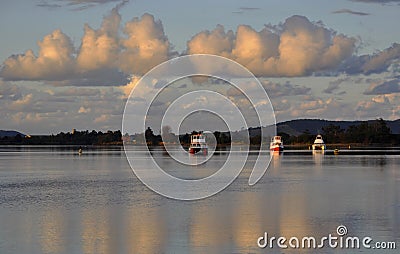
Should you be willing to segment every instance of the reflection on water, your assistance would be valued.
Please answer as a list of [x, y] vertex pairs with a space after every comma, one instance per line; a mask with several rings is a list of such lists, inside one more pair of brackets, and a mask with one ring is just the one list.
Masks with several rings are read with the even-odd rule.
[[317, 151], [312, 151], [312, 154], [315, 165], [315, 169], [318, 171], [320, 171], [323, 164], [324, 156], [325, 156], [325, 152], [324, 150], [321, 150]]
[[66, 239], [64, 234], [65, 224], [64, 218], [62, 212], [62, 210], [58, 208], [53, 208], [55, 209], [45, 211], [40, 223], [41, 225], [40, 237], [40, 241], [41, 247], [44, 253], [61, 253], [65, 251], [65, 243]]
[[[400, 235], [400, 155], [350, 155], [293, 151], [273, 154], [268, 173], [255, 186], [248, 186], [248, 180], [251, 170], [250, 163], [235, 182], [222, 192], [207, 199], [190, 202], [177, 201], [165, 198], [149, 190], [133, 176], [123, 151], [116, 149], [87, 151], [79, 157], [72, 150], [25, 147], [21, 150], [3, 148], [0, 152], [0, 253], [187, 253], [283, 253], [278, 248], [262, 250], [257, 247], [257, 240], [266, 230], [270, 236], [298, 237], [307, 236], [321, 237], [334, 232], [339, 224], [346, 225], [351, 235], [370, 236], [379, 241], [396, 241], [399, 245]], [[205, 164], [195, 168], [177, 167], [167, 159], [161, 150], [152, 150], [158, 161], [170, 166], [167, 171], [190, 178], [196, 178], [208, 175], [222, 164], [228, 154], [220, 153]], [[345, 250], [322, 249], [321, 253], [349, 253]], [[288, 250], [284, 253], [299, 253], [299, 250]], [[249, 159], [254, 161], [257, 155], [250, 155]], [[389, 250], [384, 253], [397, 253]], [[305, 254], [311, 251], [301, 250]]]
[[82, 230], [81, 234], [82, 244], [82, 249], [84, 253], [97, 253], [101, 254], [110, 253], [114, 252], [110, 248], [110, 240], [111, 236], [110, 227], [109, 223], [112, 223], [108, 220], [104, 218], [110, 217], [103, 209], [97, 210], [87, 210], [85, 209], [82, 213]]

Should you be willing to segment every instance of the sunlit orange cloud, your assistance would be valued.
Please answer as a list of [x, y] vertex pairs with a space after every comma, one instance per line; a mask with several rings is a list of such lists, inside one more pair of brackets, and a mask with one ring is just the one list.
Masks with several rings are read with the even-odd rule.
[[328, 70], [336, 67], [354, 53], [356, 42], [354, 38], [347, 37], [343, 35], [337, 35], [329, 29], [311, 22], [306, 17], [300, 16], [293, 16], [285, 20], [282, 26], [280, 32], [275, 32], [265, 28], [258, 32], [249, 26], [241, 25], [237, 29], [235, 34], [231, 31], [225, 32], [223, 27], [219, 25], [212, 31], [204, 31], [197, 34], [187, 43], [189, 54], [200, 53], [208, 53], [221, 55], [235, 60], [247, 67], [255, 74], [261, 76], [302, 76], [311, 74], [312, 72]]
[[139, 76], [133, 76], [130, 78], [130, 82], [126, 85], [117, 87], [122, 91], [123, 95], [123, 98], [128, 98], [132, 90], [137, 84], [139, 82], [140, 78]]
[[[84, 34], [78, 47], [74, 46], [70, 37], [58, 29], [45, 36], [38, 44], [39, 51], [37, 56], [31, 49], [22, 54], [11, 56], [5, 60], [0, 71], [0, 77], [6, 80], [41, 80], [62, 82], [70, 80], [78, 80], [73, 85], [87, 85], [87, 80], [92, 79], [98, 83], [102, 80], [107, 80], [110, 84], [97, 84], [101, 85], [120, 86], [121, 75], [142, 75], [157, 65], [180, 54], [173, 51], [173, 47], [164, 31], [163, 23], [152, 15], [146, 13], [121, 25], [121, 17], [117, 6], [104, 18], [100, 27], [95, 29], [86, 24], [84, 28]], [[269, 25], [258, 31], [247, 25], [239, 25], [235, 31], [230, 30], [226, 31], [222, 25], [217, 25], [215, 29], [211, 31], [205, 30], [198, 33], [188, 40], [187, 47], [181, 54], [215, 54], [235, 60], [245, 66], [257, 76], [286, 77], [308, 76], [314, 73], [337, 72], [370, 74], [384, 71], [390, 67], [392, 60], [400, 56], [400, 44], [394, 44], [386, 49], [371, 55], [355, 56], [356, 48], [359, 42], [353, 37], [346, 36], [326, 27], [322, 24], [317, 22], [312, 22], [303, 16], [296, 15], [288, 18], [281, 24], [276, 26]]]
[[[145, 73], [156, 65], [168, 59], [170, 52], [170, 44], [164, 32], [161, 21], [157, 21], [151, 14], [145, 14], [140, 18], [135, 18], [125, 24], [122, 36], [120, 32], [120, 15], [115, 8], [109, 15], [104, 18], [101, 27], [97, 30], [85, 25], [80, 47], [76, 50], [70, 38], [59, 29], [47, 35], [38, 43], [39, 53], [37, 57], [32, 50], [28, 50], [23, 54], [11, 56], [4, 61], [0, 76], [6, 80], [38, 80], [61, 81], [77, 78], [84, 80], [86, 73], [90, 79], [95, 70], [97, 75], [106, 75], [110, 76], [109, 72], [101, 70], [113, 70], [117, 73], [122, 70], [127, 74], [141, 75]], [[108, 85], [117, 85], [112, 83]]]

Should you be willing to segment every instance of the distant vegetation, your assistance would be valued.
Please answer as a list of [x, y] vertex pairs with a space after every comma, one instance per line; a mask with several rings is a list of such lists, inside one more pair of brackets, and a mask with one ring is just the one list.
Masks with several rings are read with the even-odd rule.
[[[291, 134], [284, 132], [289, 128], [282, 128], [278, 124], [278, 135], [282, 136], [285, 145], [308, 145], [313, 143], [317, 134], [322, 134], [325, 142], [329, 144], [351, 144], [368, 145], [372, 144], [381, 145], [400, 145], [400, 134], [393, 134], [387, 124], [382, 118], [376, 120], [360, 122], [353, 125], [346, 125], [346, 128], [342, 128], [340, 125], [336, 125], [331, 122], [325, 126], [322, 126], [319, 131], [310, 132], [307, 128], [302, 133], [295, 129], [291, 129]], [[232, 133], [226, 132], [219, 132], [217, 131], [213, 133], [219, 145], [227, 145], [233, 141], [239, 143], [245, 137], [244, 132], [249, 132], [250, 145], [259, 145], [261, 142], [260, 128], [250, 128], [250, 129]], [[157, 145], [162, 143], [161, 135], [155, 135], [149, 127], [144, 134], [124, 135], [124, 140], [136, 144], [140, 144]], [[192, 133], [179, 136], [179, 142], [183, 144], [190, 144], [190, 134], [195, 134], [198, 132], [194, 131]], [[308, 120], [314, 122], [325, 122], [322, 120]], [[301, 120], [305, 126], [309, 125], [309, 123], [304, 124], [307, 120]], [[163, 141], [173, 140], [177, 140], [175, 137]], [[172, 133], [168, 133], [169, 136], [176, 136]], [[297, 121], [296, 125], [301, 125]], [[269, 143], [269, 140], [264, 141]], [[284, 122], [281, 126], [286, 124]]]
[[[393, 133], [385, 120], [381, 119], [359, 122], [354, 122], [353, 126], [349, 122], [339, 121], [339, 122], [320, 120], [304, 120], [295, 120], [278, 124], [278, 135], [282, 136], [285, 145], [308, 145], [313, 143], [316, 134], [322, 134], [325, 142], [328, 144], [352, 144], [369, 145], [373, 144], [389, 146], [394, 145], [400, 145], [400, 133]], [[163, 141], [161, 135], [156, 135], [150, 127], [143, 133], [130, 135], [128, 134], [122, 135], [120, 131], [110, 131], [104, 132], [90, 131], [74, 131], [66, 133], [62, 132], [56, 135], [47, 135], [25, 136], [21, 134], [14, 136], [6, 136], [0, 137], [0, 144], [7, 145], [122, 145], [122, 141], [133, 144], [161, 145]], [[215, 131], [214, 133], [218, 145], [228, 145], [232, 142], [237, 143], [241, 143], [242, 138], [246, 137], [245, 132], [248, 132], [250, 137], [250, 144], [258, 146], [261, 142], [260, 135], [261, 131], [260, 128], [251, 128], [248, 130], [244, 130], [232, 133]], [[190, 134], [196, 134], [196, 131], [177, 136], [169, 131], [162, 130], [167, 133], [164, 137], [164, 141], [173, 143], [190, 144]], [[398, 128], [399, 121], [392, 121], [391, 124], [394, 128]], [[313, 128], [313, 130], [303, 129], [308, 126]], [[264, 140], [264, 142], [269, 142], [269, 140]]]
[[94, 130], [90, 132], [88, 130], [84, 131], [75, 131], [66, 133], [62, 132], [56, 135], [44, 135], [26, 136], [22, 136], [20, 133], [13, 137], [2, 137], [0, 140], [0, 144], [9, 145], [108, 145], [112, 144], [117, 145], [121, 145], [122, 143], [121, 138], [122, 136], [120, 131], [116, 131], [98, 132]]
[[[194, 134], [198, 134], [200, 132], [195, 131], [181, 135], [177, 136], [176, 134], [170, 132], [164, 133], [164, 141], [161, 135], [155, 135], [152, 129], [148, 127], [144, 134], [140, 134], [130, 135], [126, 134], [123, 136], [123, 140], [129, 143], [134, 144], [142, 144], [155, 145], [159, 145], [163, 143], [163, 141], [171, 143], [175, 143], [174, 142], [188, 145], [190, 142], [190, 136]], [[217, 144], [223, 145], [230, 144], [231, 141], [229, 132], [221, 132], [217, 131], [213, 133], [216, 139]]]
[[[392, 134], [391, 130], [383, 119], [377, 119], [379, 120], [362, 122], [356, 125], [351, 125], [346, 129], [342, 128], [338, 125], [330, 124], [321, 128], [320, 134], [323, 135], [325, 143], [336, 144], [358, 144], [369, 145], [373, 144], [394, 145], [400, 144], [400, 134]], [[290, 135], [284, 132], [277, 133], [282, 136], [286, 144], [309, 144], [313, 142], [315, 138], [315, 134], [311, 134], [307, 129], [301, 135]]]

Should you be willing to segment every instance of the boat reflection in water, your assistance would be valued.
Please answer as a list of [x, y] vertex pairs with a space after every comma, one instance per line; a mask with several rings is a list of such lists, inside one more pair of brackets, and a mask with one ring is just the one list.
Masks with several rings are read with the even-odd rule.
[[325, 152], [325, 150], [313, 150], [312, 152], [314, 164], [320, 167], [322, 166], [324, 158]]
[[283, 155], [283, 152], [281, 151], [270, 151], [271, 160], [270, 165], [271, 165], [271, 169], [272, 171], [277, 170], [281, 167], [281, 163]]

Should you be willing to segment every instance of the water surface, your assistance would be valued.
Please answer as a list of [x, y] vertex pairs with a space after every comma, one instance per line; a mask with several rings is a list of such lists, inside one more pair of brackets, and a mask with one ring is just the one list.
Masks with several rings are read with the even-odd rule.
[[[336, 227], [342, 224], [348, 228], [348, 234], [355, 236], [369, 236], [378, 241], [396, 241], [399, 249], [400, 230], [400, 156], [395, 153], [369, 153], [313, 154], [308, 151], [292, 151], [274, 156], [267, 174], [255, 186], [248, 186], [248, 179], [257, 154], [250, 154], [249, 163], [233, 184], [220, 193], [206, 199], [195, 201], [179, 201], [166, 198], [151, 191], [138, 180], [130, 168], [122, 148], [112, 147], [97, 149], [86, 149], [80, 157], [74, 147], [1, 147], [0, 155], [0, 253], [69, 253], [281, 253], [346, 253], [359, 251], [326, 248], [321, 250], [263, 249], [257, 248], [257, 239], [267, 231], [269, 235], [291, 237], [313, 236], [320, 237], [336, 232]], [[155, 149], [152, 153], [158, 163], [162, 164], [170, 174], [185, 178], [199, 178], [212, 174], [223, 164], [227, 154], [223, 152], [215, 155], [206, 164], [196, 167], [176, 166], [162, 150]], [[363, 254], [373, 251], [362, 249]], [[394, 249], [384, 253], [397, 253]]]

